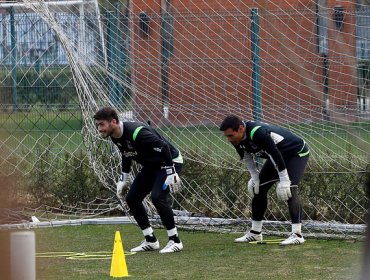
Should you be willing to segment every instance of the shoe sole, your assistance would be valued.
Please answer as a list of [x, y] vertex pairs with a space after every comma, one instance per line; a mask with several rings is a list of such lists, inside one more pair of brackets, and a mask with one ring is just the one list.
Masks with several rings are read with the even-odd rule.
[[159, 247], [157, 248], [150, 247], [146, 246], [145, 248], [141, 249], [136, 249], [138, 250], [131, 249], [130, 252], [147, 252], [152, 251], [159, 250]]
[[262, 240], [252, 239], [254, 240], [238, 240], [240, 241], [234, 240], [234, 243], [246, 243], [257, 242], [261, 242], [264, 240], [260, 239]]
[[183, 249], [179, 249], [175, 251], [171, 251], [165, 252], [160, 251], [161, 254], [171, 253], [175, 253], [183, 251]]
[[286, 244], [280, 243], [280, 246], [284, 246], [297, 245], [301, 245], [306, 241], [301, 242], [299, 241], [296, 243], [292, 243]]
[[133, 253], [142, 252], [147, 252], [156, 251], [160, 249], [151, 249], [149, 250], [131, 250], [129, 251]]
[[267, 239], [265, 240], [260, 241], [256, 241], [248, 242], [251, 244], [279, 244], [283, 241], [285, 240], [283, 239]]

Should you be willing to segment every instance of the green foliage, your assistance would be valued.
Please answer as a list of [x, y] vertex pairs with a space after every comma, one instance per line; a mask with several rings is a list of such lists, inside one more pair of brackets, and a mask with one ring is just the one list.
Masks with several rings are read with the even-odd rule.
[[307, 214], [313, 219], [321, 220], [323, 216], [334, 221], [353, 223], [362, 223], [364, 217], [368, 206], [368, 202], [365, 191], [366, 180], [369, 173], [369, 166], [363, 172], [349, 172], [348, 169], [351, 165], [351, 161], [345, 162], [337, 162], [332, 163], [336, 166], [337, 172], [326, 173], [321, 171], [320, 166], [311, 164], [304, 176], [300, 187], [303, 207]]
[[[20, 175], [18, 171], [9, 175], [4, 175], [8, 172], [3, 169], [7, 169], [7, 167], [2, 166], [4, 173], [0, 174], [0, 214], [1, 212], [1, 208], [11, 208], [21, 206], [22, 197], [24, 197], [25, 193], [21, 187], [23, 183]], [[3, 221], [2, 216], [0, 221]]]
[[[212, 165], [186, 160], [181, 176], [190, 187], [177, 196], [174, 202], [174, 208], [184, 207], [188, 211], [201, 215], [205, 215], [209, 217], [226, 217], [235, 218], [243, 216], [250, 216], [250, 199], [247, 193], [247, 184], [249, 176], [242, 166], [237, 170], [221, 168]], [[69, 205], [75, 205], [80, 202], [89, 202], [97, 197], [104, 198], [111, 196], [95, 176], [87, 161], [86, 155], [82, 152], [72, 154], [65, 151], [63, 159], [56, 159], [49, 150], [44, 150], [39, 153], [38, 159], [26, 179], [28, 192], [32, 197], [31, 201], [37, 205], [43, 205], [56, 206], [60, 204]], [[310, 218], [320, 220], [324, 219], [347, 223], [363, 223], [363, 218], [368, 204], [364, 188], [366, 180], [366, 172], [346, 172], [349, 163], [337, 163], [337, 173], [325, 173], [321, 172], [320, 166], [315, 166], [313, 161], [307, 170], [301, 183], [300, 189], [304, 211]], [[284, 208], [287, 212], [287, 207], [278, 207], [270, 202], [269, 210], [266, 214], [266, 219], [277, 219], [286, 220], [286, 215], [280, 211]], [[199, 152], [193, 151], [193, 155], [188, 154], [188, 158], [195, 158]], [[275, 192], [270, 190], [270, 196], [276, 201]], [[202, 155], [202, 159], [206, 159], [206, 155]]]
[[[320, 220], [323, 218], [340, 222], [351, 223], [363, 223], [363, 219], [368, 203], [364, 189], [367, 172], [348, 172], [351, 162], [336, 162], [331, 165], [336, 166], [337, 172], [333, 173], [322, 172], [322, 168], [314, 162], [310, 162], [310, 166], [307, 170], [300, 185], [300, 191], [304, 210], [310, 218]], [[193, 186], [194, 190], [185, 190], [183, 195], [186, 199], [179, 197], [178, 200], [182, 205], [187, 205], [186, 209], [192, 212], [205, 214], [209, 216], [226, 216], [235, 218], [232, 213], [242, 214], [250, 216], [250, 199], [247, 194], [247, 183], [249, 179], [249, 175], [242, 166], [240, 170], [234, 170], [222, 168], [193, 161], [185, 161], [182, 177]], [[270, 203], [268, 213], [266, 213], [266, 219], [286, 219], [281, 211], [280, 207], [274, 207], [275, 205]], [[270, 191], [269, 195], [276, 200], [275, 191]], [[212, 205], [213, 212], [209, 213], [209, 205]], [[207, 155], [202, 155], [202, 159], [207, 159]], [[195, 154], [189, 158], [197, 158]]]
[[50, 168], [51, 158], [50, 152], [47, 150], [43, 150], [45, 151], [40, 152], [39, 158], [36, 162], [29, 174], [25, 176], [25, 180], [28, 192], [31, 196], [31, 203], [34, 202], [38, 206], [43, 204], [54, 205], [56, 204], [56, 198], [52, 194], [52, 190], [54, 187], [55, 182], [54, 179], [54, 175]]
[[55, 197], [64, 204], [71, 205], [75, 205], [80, 202], [88, 202], [98, 197], [107, 197], [106, 189], [104, 189], [102, 185], [96, 177], [92, 170], [87, 163], [86, 157], [81, 152], [76, 155], [72, 155], [68, 153], [65, 154], [65, 158], [63, 164], [60, 169], [56, 171], [55, 176], [58, 178], [52, 191]]
[[[235, 218], [233, 213], [237, 213], [241, 211], [238, 207], [245, 208], [242, 204], [245, 202], [241, 201], [247, 198], [244, 195], [247, 178], [247, 173], [239, 170], [233, 170], [221, 168], [211, 165], [193, 161], [187, 160], [186, 159], [181, 176], [193, 187], [191, 190], [185, 190], [182, 196], [177, 198], [181, 205], [186, 205], [186, 209], [192, 212], [201, 213], [211, 217], [220, 217], [231, 216]], [[193, 151], [186, 154], [191, 158], [197, 158], [198, 151]], [[212, 205], [213, 212], [210, 212], [209, 205]], [[203, 154], [202, 158], [207, 158], [207, 156]]]
[[27, 189], [32, 198], [31, 201], [38, 206], [40, 205], [57, 206], [61, 204], [66, 205], [75, 205], [80, 202], [92, 202], [96, 197], [104, 198], [110, 196], [107, 189], [102, 185], [90, 167], [87, 159], [84, 153], [82, 152], [72, 154], [68, 152], [64, 152], [64, 158], [58, 160], [53, 156], [49, 150], [44, 150], [39, 153], [39, 158], [34, 165], [30, 173], [26, 174], [25, 182], [27, 182]]

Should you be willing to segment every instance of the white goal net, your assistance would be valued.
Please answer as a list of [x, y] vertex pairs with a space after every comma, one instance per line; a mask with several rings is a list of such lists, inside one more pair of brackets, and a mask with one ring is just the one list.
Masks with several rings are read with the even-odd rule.
[[[53, 162], [65, 162], [61, 176], [70, 169], [76, 169], [76, 154], [83, 153], [80, 165], [89, 165], [108, 192], [106, 196], [72, 205], [40, 202], [28, 210], [50, 221], [54, 214], [80, 217], [103, 216], [121, 209], [129, 216], [128, 209], [115, 198], [115, 183], [120, 169], [120, 156], [110, 142], [100, 139], [92, 117], [99, 106], [115, 106], [123, 120], [149, 121], [180, 149], [185, 159], [182, 191], [172, 197], [177, 221], [182, 227], [222, 231], [242, 231], [250, 225], [250, 200], [246, 186], [248, 177], [233, 148], [227, 143], [218, 128], [225, 115], [234, 114], [246, 120], [256, 119], [286, 127], [306, 140], [311, 149], [309, 165], [301, 186], [304, 215], [303, 229], [306, 235], [344, 237], [362, 235], [365, 228], [363, 218], [367, 208], [367, 199], [363, 188], [369, 166], [370, 114], [370, 8], [365, 1], [347, 1], [335, 6], [331, 1], [221, 1], [217, 0], [183, 1], [36, 1], [26, 0], [21, 3], [0, 3], [1, 18], [0, 81], [10, 95], [1, 112], [0, 152], [5, 155], [0, 161], [3, 175], [53, 170]], [[62, 77], [67, 80], [60, 88], [72, 85], [68, 94], [74, 94], [63, 107], [54, 105], [41, 110], [39, 105], [51, 103], [41, 99], [32, 103], [28, 94], [36, 87], [45, 89], [41, 96], [47, 95], [50, 85]], [[264, 228], [273, 235], [288, 232], [289, 218], [286, 204], [277, 201], [272, 191]], [[81, 120], [81, 127], [48, 131], [56, 119], [66, 124], [75, 118]], [[19, 102], [19, 85], [24, 79], [29, 82], [24, 101]], [[146, 205], [153, 220], [160, 222], [149, 200]], [[30, 116], [35, 110], [40, 119], [33, 121]], [[55, 117], [44, 117], [52, 109]], [[74, 100], [78, 107], [70, 107]], [[140, 166], [131, 171], [133, 176]], [[72, 156], [66, 157], [65, 150]]]

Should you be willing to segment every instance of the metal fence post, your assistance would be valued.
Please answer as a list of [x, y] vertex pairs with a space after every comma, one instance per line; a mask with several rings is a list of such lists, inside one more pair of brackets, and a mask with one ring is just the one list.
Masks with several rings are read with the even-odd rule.
[[254, 120], [260, 121], [261, 119], [261, 88], [260, 65], [260, 57], [259, 34], [259, 17], [257, 8], [253, 8], [251, 11], [251, 50], [252, 72], [252, 86], [253, 108], [253, 112], [252, 112]]

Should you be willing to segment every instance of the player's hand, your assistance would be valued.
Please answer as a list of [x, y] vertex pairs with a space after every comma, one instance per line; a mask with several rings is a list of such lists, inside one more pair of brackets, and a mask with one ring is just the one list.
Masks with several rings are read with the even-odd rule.
[[255, 194], [259, 194], [259, 188], [260, 182], [259, 178], [251, 178], [248, 182], [248, 191], [251, 197], [252, 198], [253, 198]]
[[284, 171], [279, 172], [279, 175], [280, 181], [277, 185], [276, 191], [278, 199], [283, 201], [287, 201], [292, 196], [291, 191], [291, 182], [290, 180], [286, 169], [282, 170]]
[[170, 189], [171, 193], [175, 193], [179, 191], [181, 186], [181, 182], [180, 178], [175, 169], [174, 166], [166, 166], [162, 168], [166, 170], [167, 177], [163, 186], [163, 189], [166, 189], [167, 187]]
[[290, 180], [289, 182], [285, 181], [281, 182], [280, 181], [277, 185], [276, 191], [278, 199], [282, 201], [287, 201], [292, 195], [291, 196]]
[[122, 173], [120, 176], [119, 180], [116, 184], [116, 193], [118, 198], [122, 200], [123, 198], [124, 200], [123, 191], [124, 189], [128, 187], [129, 183], [128, 177], [129, 173]]

